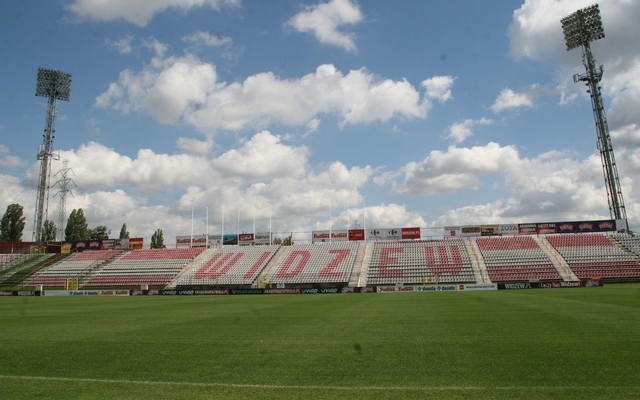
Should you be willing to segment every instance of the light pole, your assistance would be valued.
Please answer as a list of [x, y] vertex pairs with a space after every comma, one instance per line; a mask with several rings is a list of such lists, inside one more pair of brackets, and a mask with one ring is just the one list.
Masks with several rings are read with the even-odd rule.
[[612, 144], [599, 83], [603, 74], [603, 66], [597, 67], [590, 46], [590, 42], [601, 39], [605, 37], [598, 5], [597, 4], [579, 10], [561, 20], [567, 51], [577, 47], [582, 47], [582, 59], [587, 73], [574, 75], [574, 82], [585, 82], [588, 88], [586, 92], [590, 93], [597, 135], [597, 146], [601, 157], [610, 213], [611, 217], [617, 220], [623, 220], [627, 231], [628, 227], [627, 217]]
[[47, 207], [48, 198], [50, 166], [52, 155], [52, 146], [55, 132], [54, 127], [56, 100], [60, 100], [69, 101], [69, 97], [71, 84], [71, 75], [63, 72], [39, 67], [37, 77], [36, 97], [48, 97], [48, 103], [46, 119], [46, 125], [43, 136], [43, 140], [37, 159], [41, 161], [40, 172], [37, 191], [33, 236], [33, 240], [40, 241], [42, 237], [43, 222], [46, 218], [45, 211]]

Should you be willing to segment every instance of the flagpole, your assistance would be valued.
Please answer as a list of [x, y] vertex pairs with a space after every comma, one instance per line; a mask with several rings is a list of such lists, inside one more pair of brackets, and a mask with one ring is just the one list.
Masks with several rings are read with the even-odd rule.
[[191, 216], [191, 229], [190, 244], [190, 248], [194, 247], [193, 246], [194, 225], [194, 209], [192, 205]]

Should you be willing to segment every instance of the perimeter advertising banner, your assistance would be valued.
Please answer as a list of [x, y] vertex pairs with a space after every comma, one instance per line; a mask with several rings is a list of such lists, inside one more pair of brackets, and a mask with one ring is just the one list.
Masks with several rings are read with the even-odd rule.
[[134, 250], [138, 249], [142, 249], [144, 245], [144, 239], [142, 238], [129, 238], [129, 249]]
[[363, 229], [350, 229], [348, 232], [349, 241], [361, 241], [365, 240], [365, 230]]
[[226, 245], [237, 245], [238, 243], [238, 235], [236, 234], [224, 234], [223, 240], [223, 244]]
[[421, 237], [420, 227], [409, 227], [407, 228], [402, 228], [401, 231], [401, 236], [403, 240], [420, 239]]
[[326, 242], [347, 241], [349, 240], [349, 235], [347, 230], [331, 230], [333, 231], [325, 230], [320, 231], [312, 231], [312, 243]]
[[252, 233], [243, 233], [238, 235], [238, 244], [241, 246], [246, 246], [253, 245], [254, 243], [254, 234]]
[[502, 236], [523, 235], [553, 234], [562, 233], [577, 233], [608, 232], [625, 229], [624, 221], [608, 220], [597, 220], [593, 221], [579, 221], [557, 222], [531, 223], [517, 224], [450, 226], [444, 227], [444, 236], [453, 237]]
[[206, 247], [207, 243], [207, 239], [206, 235], [197, 235], [192, 237], [190, 236], [176, 236], [176, 247]]
[[401, 228], [390, 228], [388, 229], [369, 229], [367, 232], [367, 240], [398, 240], [402, 239], [402, 233]]

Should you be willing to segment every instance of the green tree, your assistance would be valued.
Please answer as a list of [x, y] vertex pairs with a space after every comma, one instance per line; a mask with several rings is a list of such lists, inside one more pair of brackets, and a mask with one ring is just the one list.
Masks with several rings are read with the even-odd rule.
[[107, 227], [103, 225], [100, 225], [95, 228], [90, 230], [90, 239], [93, 240], [105, 240], [109, 238], [110, 232]]
[[84, 213], [83, 208], [72, 210], [67, 222], [65, 230], [65, 241], [73, 241], [86, 240], [90, 239], [90, 233]]
[[163, 233], [162, 229], [157, 229], [153, 234], [151, 238], [151, 243], [150, 247], [153, 248], [165, 248], [164, 242]]
[[44, 242], [55, 241], [56, 237], [56, 227], [53, 221], [47, 220], [46, 220], [43, 225], [41, 237], [39, 241]]
[[272, 240], [272, 243], [276, 245], [289, 246], [291, 246], [293, 243], [292, 239], [292, 235], [290, 235], [284, 238], [284, 239], [280, 237], [277, 237]]
[[127, 229], [126, 223], [123, 223], [123, 224], [120, 231], [119, 238], [120, 239], [128, 239], [129, 237], [129, 232]]
[[25, 218], [23, 214], [23, 207], [18, 204], [11, 204], [7, 206], [5, 214], [4, 214], [0, 223], [0, 240], [14, 241], [18, 242], [22, 241], [22, 235], [25, 223]]

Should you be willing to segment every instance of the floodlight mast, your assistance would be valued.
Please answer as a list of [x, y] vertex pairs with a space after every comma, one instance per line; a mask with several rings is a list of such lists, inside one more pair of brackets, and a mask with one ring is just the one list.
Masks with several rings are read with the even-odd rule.
[[600, 15], [598, 4], [579, 10], [561, 20], [567, 51], [577, 47], [582, 47], [582, 60], [586, 70], [585, 74], [574, 74], [574, 82], [584, 82], [588, 87], [587, 91], [590, 95], [597, 133], [597, 145], [601, 158], [610, 214], [613, 219], [624, 221], [625, 227], [628, 232], [628, 222], [611, 139], [609, 132], [601, 91], [599, 83], [603, 74], [603, 66], [596, 67], [595, 59], [590, 48], [590, 42], [605, 37]]
[[71, 75], [63, 72], [39, 67], [37, 77], [36, 97], [48, 97], [48, 102], [46, 118], [46, 125], [43, 136], [43, 140], [37, 159], [41, 161], [36, 202], [33, 236], [33, 241], [41, 241], [44, 221], [47, 217], [45, 211], [48, 207], [48, 197], [50, 173], [50, 166], [53, 155], [52, 148], [55, 130], [54, 125], [56, 104], [56, 100], [60, 100], [69, 101], [70, 88], [71, 84]]

